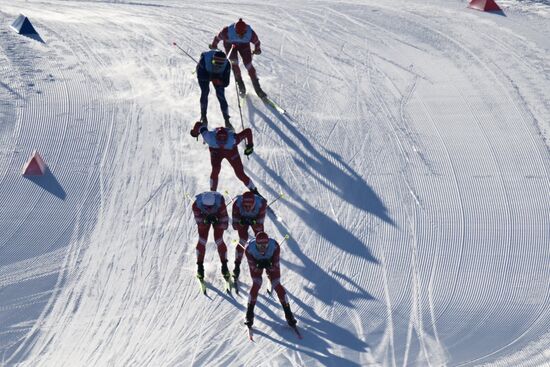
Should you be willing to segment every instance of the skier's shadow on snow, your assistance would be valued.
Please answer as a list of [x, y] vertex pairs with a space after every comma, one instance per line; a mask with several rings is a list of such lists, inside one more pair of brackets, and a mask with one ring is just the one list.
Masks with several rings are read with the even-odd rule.
[[66, 197], [66, 193], [63, 188], [58, 181], [49, 168], [46, 168], [45, 174], [41, 176], [22, 176], [25, 178], [34, 183], [55, 196], [64, 201]]
[[[254, 333], [259, 335], [285, 347], [309, 356], [327, 366], [336, 366], [353, 367], [360, 366], [359, 364], [343, 357], [335, 355], [329, 352], [329, 348], [335, 344], [340, 345], [346, 348], [359, 352], [366, 352], [369, 346], [366, 342], [358, 338], [351, 332], [347, 329], [336, 324], [319, 318], [315, 314], [312, 308], [306, 305], [299, 300], [293, 299], [294, 303], [306, 311], [310, 316], [313, 315], [313, 319], [307, 319], [303, 315], [298, 315], [298, 326], [303, 337], [299, 342], [293, 331], [287, 326], [284, 318], [282, 309], [276, 298], [267, 296], [257, 304], [257, 308], [264, 312], [266, 317], [256, 315], [256, 324], [262, 323], [268, 326], [279, 335], [282, 339], [277, 339], [261, 331], [261, 327], [255, 329]], [[326, 342], [330, 339], [330, 343]]]
[[[301, 204], [299, 205], [281, 198], [280, 201], [284, 201], [286, 206], [288, 207], [310, 227], [335, 246], [350, 254], [362, 257], [373, 263], [378, 264], [379, 262], [364, 243], [352, 233], [326, 214], [305, 201], [298, 198], [293, 198]], [[288, 186], [284, 180], [280, 179], [276, 173], [266, 164], [264, 160], [256, 156], [256, 160], [269, 176], [272, 177], [285, 192], [292, 192], [292, 188]], [[280, 223], [274, 215], [268, 211], [268, 215], [275, 224]], [[281, 233], [288, 233], [288, 229], [281, 227]]]
[[[289, 148], [297, 152], [301, 158], [294, 158], [295, 164], [321, 185], [352, 205], [376, 216], [385, 222], [394, 225], [393, 221], [389, 215], [387, 209], [381, 200], [363, 178], [356, 173], [338, 154], [325, 150], [332, 158], [337, 160], [345, 169], [340, 168], [322, 154], [289, 120], [286, 116], [280, 113], [271, 106], [267, 106], [289, 132], [299, 140], [303, 148], [291, 139], [282, 129], [260, 110], [255, 108], [249, 102], [249, 116], [256, 114], [267, 122], [269, 126]], [[253, 126], [253, 118], [249, 119]], [[328, 182], [336, 186], [329, 185]]]

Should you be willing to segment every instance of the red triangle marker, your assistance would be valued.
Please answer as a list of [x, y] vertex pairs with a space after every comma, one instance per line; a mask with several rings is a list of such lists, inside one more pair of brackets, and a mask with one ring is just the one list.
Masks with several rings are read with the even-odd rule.
[[494, 0], [471, 0], [468, 6], [470, 8], [482, 11], [500, 11], [501, 9], [496, 3]]
[[35, 150], [32, 154], [28, 161], [23, 168], [22, 175], [27, 176], [37, 176], [44, 175], [46, 171], [46, 165], [44, 161], [37, 151]]

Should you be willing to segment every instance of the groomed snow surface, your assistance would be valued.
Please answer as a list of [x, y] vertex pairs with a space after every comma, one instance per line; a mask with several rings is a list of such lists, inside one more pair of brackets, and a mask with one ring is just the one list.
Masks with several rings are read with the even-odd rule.
[[[463, 0], [217, 1], [43, 1], [3, 0], [0, 7], [0, 366], [550, 366], [550, 6], [544, 1], [501, 1], [502, 14], [469, 10]], [[243, 321], [251, 279], [244, 264], [241, 295], [225, 295], [213, 237], [208, 240], [206, 264], [208, 296], [200, 294], [195, 276], [197, 235], [189, 198], [209, 188], [210, 165], [207, 146], [188, 135], [199, 114], [199, 93], [193, 61], [172, 45], [174, 41], [197, 59], [217, 32], [240, 17], [253, 26], [262, 41], [263, 53], [253, 59], [264, 90], [288, 112], [281, 114], [250, 93], [240, 116], [233, 82], [226, 91], [234, 126], [253, 128], [256, 152], [243, 162], [248, 173], [269, 201], [284, 193], [267, 220], [266, 231], [279, 242], [287, 233], [291, 238], [282, 245], [282, 277], [304, 338], [299, 340], [285, 322], [278, 300], [266, 293], [267, 278], [256, 306], [255, 342], [248, 341]], [[50, 168], [44, 177], [21, 177], [22, 166], [36, 148]], [[228, 199], [245, 189], [224, 162], [219, 187]], [[9, 26], [23, 12], [41, 35], [39, 39], [18, 35]], [[209, 110], [210, 127], [223, 125], [216, 97], [211, 92]], [[225, 233], [232, 268], [236, 231]]]

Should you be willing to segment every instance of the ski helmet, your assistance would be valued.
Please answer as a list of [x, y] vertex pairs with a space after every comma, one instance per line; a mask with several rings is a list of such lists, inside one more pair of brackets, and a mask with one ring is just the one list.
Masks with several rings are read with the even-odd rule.
[[250, 210], [254, 207], [255, 201], [255, 195], [253, 192], [247, 191], [242, 196], [242, 202], [243, 206], [246, 210]]
[[240, 18], [238, 22], [236, 23], [235, 28], [236, 33], [240, 35], [246, 33], [247, 29], [247, 24]]
[[225, 143], [226, 142], [228, 137], [228, 133], [226, 129], [222, 127], [223, 128], [217, 128], [216, 133], [216, 140], [221, 143]]
[[202, 203], [206, 206], [211, 206], [215, 204], [216, 198], [215, 192], [211, 191], [209, 191], [202, 194]]

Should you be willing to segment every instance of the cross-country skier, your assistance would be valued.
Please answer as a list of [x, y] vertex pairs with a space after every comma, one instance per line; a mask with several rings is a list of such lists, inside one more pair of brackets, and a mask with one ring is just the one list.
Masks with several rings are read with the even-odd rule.
[[205, 248], [207, 241], [210, 228], [212, 225], [214, 232], [214, 238], [222, 266], [221, 268], [222, 274], [226, 280], [230, 279], [230, 274], [227, 265], [227, 248], [223, 238], [223, 233], [228, 227], [228, 216], [224, 197], [220, 193], [213, 191], [208, 191], [197, 195], [192, 207], [198, 228], [198, 232], [199, 238], [196, 246], [197, 262], [197, 276], [200, 280], [204, 279], [204, 268], [203, 264], [205, 255]]
[[284, 287], [280, 284], [280, 266], [279, 262], [280, 256], [280, 246], [275, 240], [270, 238], [265, 232], [259, 232], [256, 236], [255, 240], [250, 241], [245, 251], [253, 284], [249, 294], [248, 304], [245, 321], [246, 326], [252, 326], [254, 317], [254, 309], [259, 291], [262, 284], [262, 275], [265, 268], [268, 277], [271, 282], [272, 287], [276, 292], [284, 311], [287, 322], [291, 327], [295, 326], [297, 322], [290, 308]]
[[237, 177], [253, 192], [258, 193], [257, 189], [251, 179], [245, 174], [242, 162], [238, 149], [238, 144], [245, 139], [247, 143], [244, 152], [247, 156], [253, 153], [253, 144], [252, 131], [249, 127], [239, 133], [235, 133], [232, 129], [221, 127], [209, 131], [201, 122], [197, 122], [191, 132], [191, 136], [196, 137], [200, 134], [209, 147], [212, 169], [210, 177], [210, 191], [216, 191], [218, 184], [218, 176], [221, 169], [221, 163], [223, 159], [227, 159], [233, 168]]
[[210, 90], [210, 81], [213, 84], [220, 106], [222, 114], [224, 118], [226, 127], [232, 128], [229, 121], [228, 104], [225, 95], [225, 88], [229, 85], [230, 81], [231, 68], [224, 52], [219, 50], [211, 50], [202, 53], [199, 62], [196, 67], [197, 78], [201, 91], [200, 101], [201, 117], [201, 122], [206, 126], [208, 122], [207, 117], [208, 97]]
[[[256, 93], [261, 98], [266, 97], [266, 93], [261, 89], [255, 68], [252, 64], [252, 54], [261, 55], [261, 44], [257, 35], [250, 25], [247, 25], [241, 18], [237, 22], [223, 28], [214, 38], [212, 42], [209, 46], [211, 49], [215, 49], [220, 41], [223, 41], [224, 48], [229, 57], [240, 94], [244, 96], [246, 89], [242, 77], [237, 54], [240, 54], [244, 65], [247, 70], [250, 77]], [[251, 51], [250, 43], [254, 43], [254, 52]], [[235, 49], [231, 50], [232, 46]]]
[[236, 247], [235, 252], [235, 267], [233, 273], [234, 278], [238, 279], [240, 272], [240, 267], [245, 247], [248, 241], [248, 230], [251, 226], [255, 235], [260, 232], [264, 232], [264, 222], [267, 209], [267, 202], [264, 198], [249, 191], [236, 197], [233, 203], [232, 210], [232, 223], [233, 229], [237, 230], [239, 235], [239, 242]]

